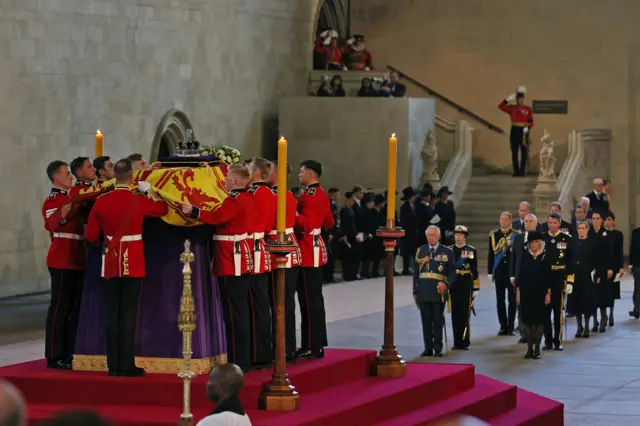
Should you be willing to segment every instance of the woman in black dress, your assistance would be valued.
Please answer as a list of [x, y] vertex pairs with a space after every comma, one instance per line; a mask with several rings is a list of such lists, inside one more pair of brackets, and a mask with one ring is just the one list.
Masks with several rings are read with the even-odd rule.
[[619, 274], [618, 281], [612, 281], [612, 296], [609, 315], [609, 327], [614, 327], [614, 310], [615, 300], [620, 300], [620, 279], [625, 275], [624, 268], [624, 247], [624, 237], [621, 231], [615, 229], [615, 216], [613, 212], [609, 212], [605, 214], [605, 225], [611, 240], [612, 260], [612, 265], [614, 276]]
[[545, 312], [548, 316], [547, 306], [550, 302], [551, 290], [548, 286], [551, 264], [547, 258], [542, 239], [542, 235], [537, 231], [527, 233], [527, 249], [522, 256], [522, 260], [516, 273], [516, 292], [517, 303], [520, 307], [521, 319], [524, 325], [525, 338], [528, 346], [525, 359], [540, 359], [540, 345], [544, 330]]
[[589, 338], [589, 327], [591, 314], [596, 310], [596, 287], [591, 274], [595, 266], [595, 249], [592, 239], [588, 237], [590, 226], [586, 221], [578, 221], [577, 225], [577, 235], [573, 236], [570, 245], [571, 260], [568, 266], [568, 271], [569, 277], [573, 277], [572, 290], [568, 297], [567, 312], [575, 316], [577, 320], [577, 326], [576, 338]]
[[597, 306], [600, 312], [600, 323], [597, 319], [597, 309], [593, 312], [594, 322], [592, 332], [596, 332], [605, 333], [608, 321], [606, 308], [612, 306], [613, 298], [613, 280], [614, 276], [611, 237], [604, 227], [602, 214], [598, 212], [592, 212], [592, 228], [589, 236], [595, 249], [594, 280], [596, 284], [596, 296]]

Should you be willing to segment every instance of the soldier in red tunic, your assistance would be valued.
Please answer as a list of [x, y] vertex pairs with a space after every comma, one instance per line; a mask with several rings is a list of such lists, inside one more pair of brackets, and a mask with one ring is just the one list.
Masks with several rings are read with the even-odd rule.
[[326, 321], [322, 286], [324, 281], [321, 267], [327, 263], [328, 255], [321, 233], [323, 227], [329, 229], [334, 226], [334, 220], [330, 207], [329, 198], [320, 185], [319, 180], [322, 174], [322, 165], [317, 160], [306, 160], [301, 163], [299, 175], [299, 184], [307, 186], [298, 202], [295, 231], [298, 239], [302, 256], [300, 277], [298, 288], [298, 296], [301, 313], [301, 348], [295, 355], [300, 358], [324, 358], [324, 348], [327, 344]]
[[265, 238], [272, 230], [276, 215], [276, 198], [267, 182], [271, 168], [271, 163], [267, 160], [257, 157], [252, 160], [248, 167], [250, 175], [250, 184], [247, 191], [254, 198], [256, 213], [252, 218], [253, 224], [251, 241], [249, 245], [253, 251], [253, 274], [251, 280], [249, 299], [251, 307], [251, 326], [252, 362], [255, 368], [266, 368], [273, 363], [272, 319], [269, 286], [269, 278], [272, 270], [271, 257], [265, 250]]
[[365, 71], [369, 71], [373, 69], [372, 60], [372, 55], [366, 48], [363, 35], [357, 34], [348, 40], [343, 52], [346, 58], [347, 68], [350, 70]]
[[228, 170], [225, 183], [225, 187], [229, 194], [218, 208], [212, 211], [201, 210], [187, 202], [182, 205], [183, 213], [208, 224], [216, 225], [216, 233], [213, 238], [214, 242], [213, 248], [214, 256], [212, 272], [217, 278], [226, 330], [228, 361], [236, 364], [248, 373], [251, 363], [250, 315], [249, 294], [251, 276], [253, 269], [253, 255], [248, 242], [248, 236], [253, 229], [253, 218], [256, 213], [254, 198], [248, 194], [246, 188], [250, 177], [248, 169], [242, 165], [231, 165]]
[[[287, 255], [287, 259], [285, 275], [285, 344], [287, 361], [295, 364], [296, 340], [295, 299], [295, 294], [300, 272], [301, 255], [299, 245], [295, 251]], [[298, 244], [294, 229], [296, 221], [297, 205], [297, 201], [292, 191], [288, 190], [286, 201], [286, 236], [289, 241]], [[270, 283], [273, 318], [273, 332], [275, 337], [275, 307], [276, 299], [275, 254], [272, 258], [273, 270]], [[273, 194], [277, 196], [278, 190], [278, 176], [277, 163], [273, 162], [271, 166], [271, 171], [269, 177], [268, 182], [272, 187]], [[269, 234], [269, 240], [275, 240], [277, 236], [277, 216], [273, 224], [273, 229]], [[292, 172], [291, 166], [287, 163], [287, 176], [290, 176]]]
[[48, 311], [45, 335], [45, 355], [49, 368], [70, 369], [74, 350], [78, 316], [85, 265], [85, 252], [82, 217], [78, 205], [74, 205], [69, 195], [73, 182], [73, 177], [67, 164], [62, 161], [54, 161], [47, 166], [47, 175], [52, 183], [51, 193], [45, 201], [42, 208], [45, 229], [50, 232], [51, 242], [46, 261], [51, 278], [51, 299]]
[[[108, 304], [107, 325], [107, 363], [110, 376], [136, 377], [145, 375], [144, 369], [135, 366], [134, 353], [135, 335], [138, 306], [142, 281], [145, 276], [145, 261], [142, 234], [143, 221], [145, 217], [161, 217], [168, 213], [165, 201], [152, 199], [142, 194], [134, 194], [130, 188], [133, 177], [133, 169], [131, 160], [124, 159], [117, 162], [114, 168], [117, 184], [114, 190], [98, 197], [91, 211], [85, 234], [86, 240], [92, 244], [98, 244], [104, 241], [104, 248], [102, 266], [102, 276], [105, 280], [106, 298]], [[143, 193], [149, 191], [150, 185], [144, 181], [139, 183], [139, 191]]]
[[[510, 144], [512, 155], [513, 176], [525, 176], [529, 145], [529, 134], [530, 130], [533, 126], [533, 113], [532, 109], [524, 104], [525, 100], [526, 88], [523, 86], [519, 86], [517, 92], [508, 96], [505, 100], [498, 105], [499, 109], [510, 115], [511, 123]], [[509, 104], [515, 100], [518, 103], [515, 105]], [[518, 154], [520, 151], [520, 159], [518, 162]]]
[[332, 29], [327, 29], [318, 35], [316, 38], [314, 50], [314, 69], [331, 70], [347, 70], [346, 66], [343, 65], [342, 50], [338, 44], [338, 32]]

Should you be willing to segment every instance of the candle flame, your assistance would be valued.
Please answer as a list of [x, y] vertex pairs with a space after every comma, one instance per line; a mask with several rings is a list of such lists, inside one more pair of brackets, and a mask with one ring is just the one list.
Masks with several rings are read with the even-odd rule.
[[282, 137], [281, 135], [280, 140], [284, 140], [285, 139], [283, 135]]
[[391, 137], [394, 138], [396, 137], [396, 135], [394, 132]]
[[98, 134], [102, 134], [100, 130], [97, 130], [96, 133]]

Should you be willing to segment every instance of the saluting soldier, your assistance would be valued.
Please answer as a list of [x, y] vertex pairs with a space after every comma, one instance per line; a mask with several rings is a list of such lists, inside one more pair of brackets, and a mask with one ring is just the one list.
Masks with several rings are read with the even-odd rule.
[[272, 162], [256, 156], [249, 165], [250, 179], [247, 193], [253, 197], [255, 202], [255, 214], [253, 218], [254, 228], [248, 243], [253, 252], [253, 273], [250, 287], [251, 323], [252, 361], [254, 368], [265, 368], [271, 365], [273, 361], [271, 302], [270, 298], [269, 283], [272, 268], [271, 257], [265, 250], [265, 236], [272, 231], [276, 216], [276, 197], [266, 181], [269, 177]]
[[476, 248], [465, 243], [469, 234], [468, 229], [462, 225], [457, 225], [454, 230], [455, 245], [451, 246], [454, 255], [456, 272], [456, 278], [450, 289], [451, 311], [452, 324], [454, 339], [454, 344], [453, 349], [464, 350], [468, 350], [470, 343], [470, 315], [476, 293], [480, 288], [477, 263], [478, 258]]
[[440, 243], [441, 234], [438, 226], [432, 225], [427, 228], [426, 234], [428, 244], [422, 246], [418, 249], [415, 257], [413, 294], [414, 300], [420, 310], [425, 350], [420, 355], [442, 357], [443, 323], [444, 319], [442, 310], [446, 299], [448, 290], [454, 283], [456, 279], [456, 269], [453, 251]]
[[249, 299], [251, 276], [253, 272], [253, 254], [248, 243], [248, 236], [252, 231], [255, 208], [254, 198], [247, 193], [246, 187], [251, 177], [246, 166], [237, 164], [229, 167], [225, 182], [225, 187], [229, 194], [215, 211], [202, 210], [185, 201], [182, 206], [182, 212], [192, 218], [217, 227], [213, 239], [213, 253], [214, 257], [212, 272], [217, 278], [226, 333], [228, 360], [248, 372], [251, 365], [250, 308]]
[[[563, 350], [562, 339], [563, 312], [565, 307], [565, 295], [567, 280], [567, 267], [571, 259], [570, 243], [571, 237], [559, 230], [561, 222], [561, 216], [556, 213], [549, 213], [547, 220], [548, 232], [544, 235], [545, 247], [550, 265], [551, 270], [549, 274], [547, 286], [551, 289], [551, 298], [545, 314], [544, 332], [545, 336], [545, 343], [544, 350], [548, 350], [553, 349], [557, 351]], [[553, 328], [552, 330], [550, 315], [553, 314]], [[568, 276], [573, 282], [573, 275]]]
[[[136, 327], [141, 285], [146, 274], [145, 267], [144, 245], [142, 235], [144, 217], [161, 217], [167, 214], [167, 206], [164, 201], [133, 193], [130, 188], [133, 178], [133, 167], [130, 159], [122, 159], [115, 164], [115, 173], [117, 184], [114, 190], [98, 197], [91, 211], [85, 233], [86, 240], [92, 244], [99, 244], [104, 241], [102, 276], [106, 281], [105, 288], [108, 307], [107, 320], [107, 363], [110, 376], [137, 377], [146, 375], [144, 369], [136, 367], [134, 356]], [[150, 189], [150, 183], [142, 181], [138, 183], [141, 194]]]
[[[533, 112], [531, 108], [524, 103], [526, 90], [525, 86], [519, 86], [516, 93], [511, 94], [498, 105], [499, 109], [508, 114], [511, 120], [510, 144], [512, 155], [513, 176], [525, 176], [529, 144], [530, 130], [533, 126]], [[520, 161], [518, 161], [518, 153], [520, 153]], [[515, 105], [510, 103], [516, 101]]]
[[[497, 303], [497, 313], [500, 325], [500, 329], [497, 335], [514, 335], [516, 312], [516, 299], [515, 288], [510, 281], [511, 276], [510, 269], [510, 264], [512, 253], [513, 242], [517, 232], [512, 229], [512, 215], [508, 212], [503, 212], [500, 216], [500, 228], [490, 231], [489, 240], [489, 249], [487, 270], [489, 271], [489, 281], [494, 279]], [[508, 311], [505, 301], [508, 300]], [[505, 300], [505, 291], [508, 297]]]

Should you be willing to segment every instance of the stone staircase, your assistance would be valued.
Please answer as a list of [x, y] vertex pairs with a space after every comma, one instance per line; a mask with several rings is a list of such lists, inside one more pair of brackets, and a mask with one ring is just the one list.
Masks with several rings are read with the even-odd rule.
[[537, 176], [531, 176], [515, 178], [505, 174], [486, 174], [471, 177], [463, 198], [456, 208], [457, 218], [457, 223], [468, 227], [470, 234], [467, 242], [477, 248], [480, 268], [485, 270], [488, 251], [488, 236], [490, 231], [498, 227], [500, 212], [509, 211], [516, 218], [519, 203], [524, 200], [530, 202], [533, 208], [534, 201], [532, 192], [537, 183]]

